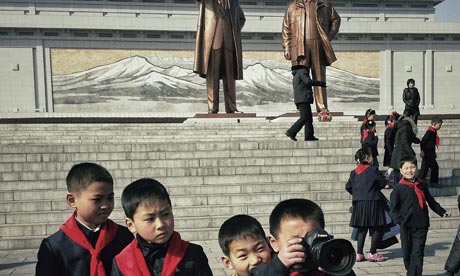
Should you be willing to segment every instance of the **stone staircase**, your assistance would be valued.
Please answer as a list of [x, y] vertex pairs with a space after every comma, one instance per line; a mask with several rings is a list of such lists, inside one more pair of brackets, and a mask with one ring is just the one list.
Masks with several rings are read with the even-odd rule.
[[[177, 228], [187, 240], [217, 240], [217, 231], [224, 220], [233, 215], [243, 213], [255, 216], [268, 229], [268, 218], [272, 209], [280, 200], [297, 197], [312, 199], [321, 205], [326, 215], [326, 230], [335, 234], [350, 233], [348, 208], [351, 204], [351, 196], [343, 189], [350, 172], [354, 167], [353, 155], [359, 147], [359, 122], [350, 118], [324, 123], [315, 123], [315, 135], [321, 139], [317, 142], [304, 142], [299, 132], [299, 142], [290, 141], [284, 134], [294, 119], [282, 121], [259, 119], [200, 123], [196, 121], [174, 124], [0, 124], [0, 249], [37, 248], [44, 237], [54, 233], [71, 212], [65, 201], [65, 176], [74, 163], [89, 161], [98, 163], [106, 167], [114, 177], [116, 202], [111, 218], [122, 224], [124, 216], [119, 199], [123, 188], [133, 180], [143, 177], [151, 177], [160, 180], [170, 191]], [[457, 198], [460, 174], [460, 120], [450, 120], [445, 122], [440, 132], [442, 144], [438, 152], [438, 160], [440, 167], [441, 187], [431, 190], [440, 203], [458, 217]], [[433, 229], [453, 229], [458, 227], [458, 218], [440, 219], [431, 212]], [[383, 157], [383, 122], [378, 122], [378, 132], [381, 136], [381, 162]], [[421, 138], [429, 121], [419, 121]], [[389, 197], [390, 189], [384, 192]]]

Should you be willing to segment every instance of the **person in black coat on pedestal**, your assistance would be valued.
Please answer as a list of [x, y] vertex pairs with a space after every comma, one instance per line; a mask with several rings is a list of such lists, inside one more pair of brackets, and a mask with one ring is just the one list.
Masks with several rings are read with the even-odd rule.
[[414, 115], [414, 121], [416, 125], [417, 123], [417, 119], [420, 114], [419, 106], [420, 102], [420, 95], [418, 90], [415, 86], [415, 80], [413, 79], [408, 79], [407, 82], [407, 86], [404, 90], [403, 93], [403, 97], [402, 97], [405, 104], [405, 108], [404, 113], [409, 112]]

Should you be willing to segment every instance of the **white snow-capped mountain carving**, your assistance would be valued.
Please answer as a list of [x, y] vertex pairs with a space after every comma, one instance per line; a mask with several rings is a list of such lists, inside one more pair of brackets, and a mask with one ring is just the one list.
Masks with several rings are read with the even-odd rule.
[[[55, 103], [60, 104], [98, 103], [111, 101], [116, 102], [118, 97], [131, 97], [131, 101], [159, 100], [182, 101], [187, 98], [191, 101], [198, 99], [205, 101], [206, 90], [205, 79], [192, 72], [190, 59], [181, 60], [177, 58], [150, 58], [138, 56], [133, 56], [108, 65], [103, 65], [80, 72], [64, 75], [53, 76], [53, 90]], [[241, 103], [250, 106], [273, 102], [285, 103], [292, 102], [292, 76], [288, 67], [281, 63], [276, 67], [276, 61], [258, 62], [246, 66], [243, 73], [244, 79], [237, 82], [237, 100]], [[379, 89], [379, 80], [374, 78], [367, 78], [355, 75], [332, 67], [328, 67], [327, 74], [328, 97], [334, 97], [343, 102], [358, 101], [378, 101]], [[263, 65], [268, 63], [273, 69]]]

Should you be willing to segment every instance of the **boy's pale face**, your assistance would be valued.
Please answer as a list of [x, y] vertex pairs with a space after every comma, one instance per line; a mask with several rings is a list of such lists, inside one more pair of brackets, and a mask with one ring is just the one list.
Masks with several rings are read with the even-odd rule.
[[153, 202], [147, 202], [140, 204], [137, 208], [132, 220], [126, 217], [126, 224], [130, 231], [139, 235], [148, 242], [156, 244], [162, 244], [168, 241], [172, 236], [174, 229], [174, 220], [172, 208], [168, 202], [164, 200], [160, 200]]
[[262, 263], [269, 263], [271, 260], [271, 250], [266, 239], [257, 239], [253, 237], [247, 237], [243, 239], [238, 239], [231, 242], [229, 246], [229, 250], [230, 252], [229, 256], [223, 256], [222, 261], [225, 267], [232, 269], [240, 276], [248, 276], [250, 270]]
[[375, 114], [370, 114], [372, 115], [368, 115], [368, 120], [374, 120], [375, 118]]
[[105, 222], [113, 210], [114, 206], [114, 198], [113, 185], [103, 182], [93, 182], [86, 187], [88, 188], [75, 193], [69, 193], [67, 196], [67, 201], [68, 205], [75, 209], [77, 213], [77, 218], [80, 222], [93, 229]]
[[442, 123], [436, 123], [431, 126], [436, 130], [440, 130], [442, 126]]
[[320, 224], [314, 220], [310, 220], [306, 221], [300, 218], [290, 218], [281, 220], [280, 225], [279, 233], [277, 238], [271, 235], [269, 236], [270, 243], [274, 251], [278, 253], [281, 248], [288, 248], [288, 240], [295, 238], [302, 238], [315, 228], [320, 228]]
[[400, 171], [401, 171], [402, 176], [407, 179], [413, 179], [415, 176], [417, 168], [416, 165], [411, 162], [404, 162], [402, 166]]
[[415, 83], [414, 82], [410, 82], [408, 86], [410, 88], [411, 88], [415, 87]]

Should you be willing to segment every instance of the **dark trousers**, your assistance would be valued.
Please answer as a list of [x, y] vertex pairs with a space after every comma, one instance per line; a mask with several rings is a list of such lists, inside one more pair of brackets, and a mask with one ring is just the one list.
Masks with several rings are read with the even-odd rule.
[[425, 179], [428, 173], [428, 169], [430, 169], [431, 170], [430, 183], [438, 183], [439, 181], [439, 167], [437, 162], [436, 159], [427, 159], [423, 158], [422, 161], [421, 167], [419, 172], [419, 176], [421, 179]]
[[357, 253], [359, 254], [363, 254], [364, 245], [365, 243], [365, 239], [368, 231], [368, 229], [371, 236], [371, 243], [370, 252], [371, 254], [375, 254], [377, 250], [379, 243], [381, 240], [383, 236], [383, 229], [379, 228], [361, 227], [358, 228], [357, 243]]
[[422, 276], [423, 266], [424, 251], [428, 232], [428, 228], [413, 228], [402, 226], [400, 228], [400, 234], [401, 244], [403, 255], [403, 259], [405, 267], [407, 272], [406, 276]]
[[447, 259], [444, 267], [446, 271], [451, 272], [451, 274], [456, 273], [460, 270], [460, 239], [459, 241], [460, 235], [460, 224], [458, 230], [458, 231], [453, 243], [450, 253]]
[[314, 137], [313, 120], [312, 115], [311, 108], [310, 104], [306, 103], [301, 103], [297, 106], [300, 112], [300, 116], [298, 120], [291, 126], [286, 133], [291, 137], [295, 137], [297, 133], [301, 130], [302, 127], [304, 127], [305, 133], [305, 139], [310, 139]]

